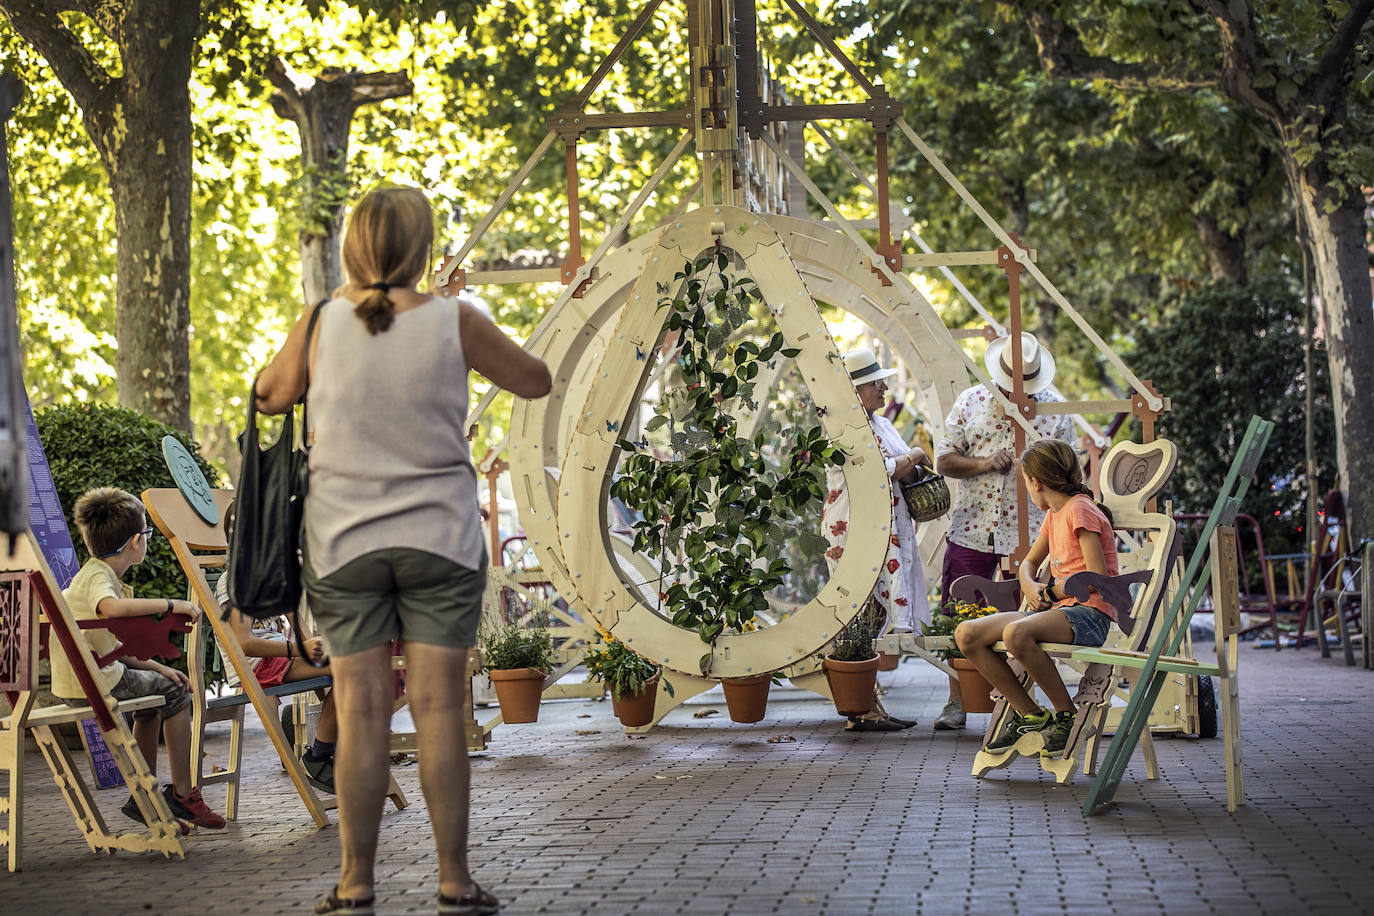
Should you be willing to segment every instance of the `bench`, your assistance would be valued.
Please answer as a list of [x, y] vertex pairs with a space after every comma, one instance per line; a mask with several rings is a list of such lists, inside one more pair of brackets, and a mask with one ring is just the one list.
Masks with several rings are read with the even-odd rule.
[[[1179, 556], [1176, 525], [1168, 515], [1145, 510], [1174, 469], [1178, 453], [1172, 441], [1160, 439], [1143, 445], [1130, 442], [1117, 443], [1103, 459], [1101, 475], [1102, 501], [1113, 513], [1113, 527], [1123, 548], [1117, 552], [1122, 573], [1114, 578], [1086, 572], [1070, 577], [1063, 585], [1064, 593], [1085, 599], [1090, 587], [1098, 589], [1122, 613], [1108, 635], [1108, 644], [1135, 651], [1147, 645]], [[1094, 773], [1099, 739], [1105, 727], [1113, 695], [1129, 692], [1133, 684], [1131, 669], [1114, 663], [1110, 656], [1090, 659], [1079, 654], [1080, 646], [1044, 642], [1039, 646], [1055, 659], [1084, 666], [1073, 702], [1077, 710], [1074, 728], [1062, 753], [1042, 758], [1043, 736], [1036, 732], [1024, 735], [1011, 751], [997, 755], [979, 750], [971, 772], [977, 777], [1007, 766], [1019, 757], [1033, 757], [1062, 784], [1071, 780], [1081, 761], [1085, 772]], [[951, 585], [951, 595], [962, 600], [983, 602], [1000, 610], [1017, 609], [1019, 584], [1014, 580], [996, 582], [966, 575]], [[1012, 709], [999, 694], [983, 740], [990, 741]], [[1148, 779], [1158, 779], [1157, 761], [1147, 732], [1141, 741]], [[1012, 670], [1026, 682], [1025, 670], [1012, 658]], [[999, 641], [993, 648], [1005, 652], [1007, 647]]]
[[[0, 631], [10, 635], [0, 652], [0, 688], [11, 706], [11, 713], [0, 721], [0, 769], [8, 773], [7, 788], [0, 800], [0, 813], [8, 816], [0, 841], [7, 848], [9, 871], [22, 869], [23, 831], [23, 755], [25, 734], [32, 733], [85, 841], [93, 852], [154, 851], [184, 859], [187, 849], [180, 824], [173, 816], [121, 713], [154, 707], [164, 702], [160, 696], [117, 701], [101, 687], [96, 660], [30, 530], [13, 539], [0, 576]], [[148, 826], [136, 831], [112, 832], [62, 738], [54, 730], [58, 724], [93, 719]], [[88, 703], [36, 707], [34, 687], [39, 654], [40, 608], [57, 643], [53, 650], [64, 652], [76, 674]]]

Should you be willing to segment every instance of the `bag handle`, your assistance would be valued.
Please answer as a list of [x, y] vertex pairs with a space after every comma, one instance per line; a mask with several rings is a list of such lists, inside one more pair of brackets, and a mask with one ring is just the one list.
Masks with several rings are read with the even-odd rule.
[[[322, 307], [329, 300], [325, 298], [316, 303], [312, 309], [308, 321], [304, 348], [303, 365], [306, 382], [305, 388], [295, 403], [304, 405], [303, 420], [303, 430], [308, 428], [305, 424], [308, 419], [308, 410], [307, 395], [310, 383], [309, 358], [310, 346], [316, 324]], [[248, 399], [247, 426], [245, 432], [245, 449], [251, 444], [254, 448], [258, 447], [259, 441], [256, 423], [257, 414], [256, 405], [257, 396], [256, 383], [259, 374], [255, 375], [250, 387], [250, 395]], [[284, 435], [293, 434], [293, 411], [288, 410], [285, 415], [283, 430]]]
[[322, 307], [329, 299], [323, 298], [313, 306], [308, 322], [303, 353], [303, 366], [306, 384], [297, 402], [303, 405], [302, 428], [302, 443], [308, 452], [306, 438], [308, 434], [308, 405], [307, 396], [310, 384], [310, 349], [313, 335]]

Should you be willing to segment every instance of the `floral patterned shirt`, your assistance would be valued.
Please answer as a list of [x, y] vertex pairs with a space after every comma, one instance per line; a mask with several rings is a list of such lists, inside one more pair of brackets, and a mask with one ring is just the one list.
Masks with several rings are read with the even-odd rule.
[[[966, 548], [1004, 556], [1011, 554], [1018, 544], [1017, 507], [1017, 474], [1014, 468], [1005, 474], [989, 472], [959, 480], [946, 536], [949, 542]], [[946, 419], [944, 431], [936, 450], [937, 455], [955, 453], [969, 457], [987, 457], [1003, 449], [1015, 455], [1014, 422], [1004, 414], [1000, 405], [983, 385], [974, 385], [960, 394]], [[1057, 438], [1072, 444], [1072, 421], [1068, 415], [1039, 415], [1032, 422], [1033, 429], [1044, 438]], [[1028, 532], [1038, 532], [1045, 514], [1028, 502]], [[1031, 396], [1037, 402], [1060, 402], [1064, 400], [1052, 387]]]

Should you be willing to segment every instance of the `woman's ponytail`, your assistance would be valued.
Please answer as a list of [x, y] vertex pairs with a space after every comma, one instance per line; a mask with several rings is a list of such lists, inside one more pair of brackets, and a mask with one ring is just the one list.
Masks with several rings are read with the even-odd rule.
[[355, 306], [354, 314], [364, 322], [370, 334], [375, 335], [388, 330], [392, 324], [395, 313], [395, 308], [388, 295], [391, 286], [383, 281], [363, 287], [370, 292], [366, 298]]

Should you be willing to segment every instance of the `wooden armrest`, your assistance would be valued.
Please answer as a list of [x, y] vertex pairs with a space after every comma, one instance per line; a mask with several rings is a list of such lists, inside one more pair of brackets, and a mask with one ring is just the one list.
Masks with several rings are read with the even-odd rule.
[[[31, 710], [25, 719], [25, 726], [37, 726], [73, 723], [96, 717], [95, 711], [88, 705], [57, 704], [39, 707]], [[165, 703], [165, 697], [158, 694], [118, 701], [116, 712], [123, 713], [161, 706]], [[11, 728], [13, 716], [0, 720]]]
[[[1120, 666], [1140, 669], [1144, 668], [1149, 656], [1149, 652], [1096, 647], [1077, 647], [1071, 656], [1078, 661], [1097, 662]], [[1201, 662], [1195, 659], [1182, 656], [1161, 655], [1156, 661], [1156, 670], [1198, 675], [1215, 675], [1219, 673], [1219, 667], [1215, 664]]]
[[978, 603], [984, 603], [1001, 611], [1017, 610], [1019, 604], [1019, 583], [1016, 579], [1000, 580], [992, 580], [977, 576], [965, 575], [955, 580], [950, 587], [950, 593], [953, 598]]
[[170, 639], [171, 633], [191, 633], [191, 618], [187, 615], [168, 613], [159, 618], [148, 616], [94, 619], [77, 621], [79, 629], [108, 629], [121, 643], [111, 652], [97, 659], [97, 663], [101, 668], [120, 657], [131, 656], [144, 660], [156, 658], [173, 659], [180, 657], [183, 653]]
[[1094, 589], [1117, 610], [1117, 623], [1124, 633], [1131, 635], [1134, 621], [1130, 613], [1134, 602], [1129, 586], [1133, 584], [1146, 584], [1153, 578], [1153, 570], [1146, 569], [1115, 576], [1111, 576], [1085, 571], [1071, 575], [1062, 585], [1063, 594], [1085, 602], [1090, 594], [1090, 589]]

